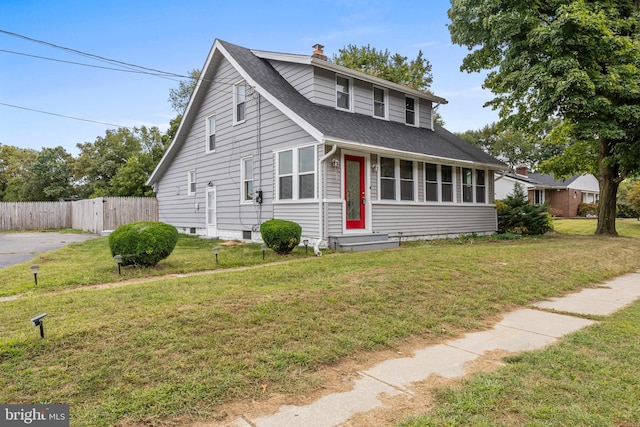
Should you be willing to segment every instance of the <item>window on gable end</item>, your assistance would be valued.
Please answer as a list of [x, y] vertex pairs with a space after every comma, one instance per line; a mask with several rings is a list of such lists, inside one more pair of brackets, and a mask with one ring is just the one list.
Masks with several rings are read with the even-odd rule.
[[241, 202], [245, 203], [253, 201], [254, 197], [253, 186], [253, 157], [248, 157], [241, 159], [241, 177], [242, 187]]
[[206, 135], [207, 133], [206, 150], [207, 152], [211, 152], [215, 151], [215, 147], [216, 139], [215, 135], [216, 133], [215, 120], [215, 116], [211, 116], [207, 118], [206, 125]]
[[405, 123], [413, 126], [417, 126], [417, 103], [416, 99], [411, 97], [405, 96]]
[[336, 76], [336, 104], [337, 108], [351, 111], [351, 81], [349, 78], [341, 76]]
[[387, 118], [387, 103], [386, 98], [387, 100], [386, 90], [382, 88], [377, 87], [373, 86], [373, 116], [380, 118]]
[[188, 175], [187, 192], [188, 195], [194, 195], [196, 192], [196, 172], [192, 170], [193, 171], [188, 171]]
[[246, 95], [246, 89], [245, 82], [243, 81], [234, 85], [234, 125], [245, 121], [245, 117]]

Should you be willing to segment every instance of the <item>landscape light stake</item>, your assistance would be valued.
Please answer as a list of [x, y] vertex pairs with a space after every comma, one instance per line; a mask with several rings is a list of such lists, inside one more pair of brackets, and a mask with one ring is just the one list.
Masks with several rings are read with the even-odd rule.
[[265, 258], [266, 249], [267, 245], [266, 244], [262, 244], [261, 246], [262, 250], [262, 259], [264, 262]]
[[216, 265], [220, 264], [219, 263], [218, 255], [219, 251], [219, 247], [215, 246], [217, 247], [214, 247], [213, 249], [215, 256]]
[[121, 271], [122, 257], [123, 256], [118, 254], [113, 257], [116, 262], [117, 262], [118, 268], [118, 272], [119, 276], [121, 275]]
[[31, 265], [30, 268], [31, 272], [33, 273], [34, 277], [35, 286], [39, 285], [38, 284], [37, 280], [37, 276], [39, 269], [39, 265]]
[[41, 339], [42, 338], [44, 338], [44, 334], [43, 319], [47, 314], [48, 313], [44, 313], [35, 317], [30, 320], [33, 324], [35, 326], [39, 326]]
[[309, 240], [304, 238], [303, 243], [305, 247], [305, 256], [309, 255], [308, 254], [308, 246]]

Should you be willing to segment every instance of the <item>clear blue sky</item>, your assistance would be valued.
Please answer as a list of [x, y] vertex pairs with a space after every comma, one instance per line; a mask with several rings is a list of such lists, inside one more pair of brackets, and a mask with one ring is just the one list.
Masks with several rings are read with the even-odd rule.
[[[415, 58], [420, 48], [433, 67], [433, 93], [450, 101], [439, 109], [448, 129], [455, 132], [481, 128], [497, 119], [497, 113], [481, 106], [492, 97], [490, 92], [481, 89], [483, 76], [458, 71], [467, 49], [452, 45], [446, 25], [449, 2], [444, 0], [420, 1], [299, 0], [295, 1], [184, 1], [146, 0], [83, 1], [0, 0], [0, 29], [68, 48], [116, 60], [183, 75], [195, 68], [201, 68], [216, 37], [252, 49], [311, 55], [314, 43], [323, 44], [329, 57], [348, 44], [366, 45]], [[124, 73], [43, 60], [6, 51], [102, 66], [111, 66], [88, 58], [0, 32], [0, 103], [122, 126], [158, 126], [164, 131], [175, 114], [168, 101], [169, 89], [177, 87], [178, 81], [141, 74]], [[76, 143], [91, 142], [115, 126], [79, 121], [0, 105], [0, 143], [39, 150], [60, 145], [73, 155], [77, 155]]]

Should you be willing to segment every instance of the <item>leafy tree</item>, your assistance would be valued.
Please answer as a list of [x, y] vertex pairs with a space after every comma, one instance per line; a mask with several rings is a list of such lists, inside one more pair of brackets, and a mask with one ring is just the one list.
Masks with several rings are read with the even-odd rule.
[[178, 88], [171, 88], [169, 94], [169, 102], [171, 103], [172, 109], [180, 115], [184, 113], [188, 105], [190, 98], [201, 75], [201, 70], [194, 69], [189, 72], [189, 78], [185, 80], [181, 80], [178, 85]]
[[388, 50], [382, 51], [372, 47], [370, 45], [359, 47], [350, 44], [346, 47], [339, 50], [339, 54], [333, 56], [333, 62], [339, 65], [366, 73], [393, 82], [405, 85], [417, 90], [424, 91], [428, 91], [433, 80], [431, 72], [432, 67], [429, 61], [423, 57], [423, 52], [419, 50], [417, 58], [407, 63], [408, 58], [397, 53], [392, 55]]
[[534, 133], [551, 117], [561, 120], [549, 135], [551, 141], [567, 144], [562, 154], [546, 165], [560, 176], [578, 172], [592, 172], [596, 164], [600, 186], [600, 203], [596, 234], [618, 235], [615, 228], [617, 188], [624, 178], [640, 169], [640, 24], [637, 0], [606, 0], [596, 1], [574, 0], [545, 0], [534, 2], [524, 2], [509, 0], [452, 0], [449, 30], [454, 43], [468, 47], [471, 52], [464, 58], [461, 69], [469, 72], [490, 70], [483, 85], [497, 95], [488, 105], [499, 110], [502, 120], [508, 125]]
[[640, 219], [640, 180], [634, 180], [630, 181], [626, 181], [621, 184], [618, 196], [618, 210], [619, 216], [628, 217], [634, 217]]
[[12, 202], [25, 200], [26, 192], [26, 182], [28, 178], [28, 165], [37, 157], [37, 151], [29, 149], [25, 149], [0, 143], [0, 201]]
[[43, 148], [32, 161], [28, 163], [28, 169], [27, 178], [25, 182], [25, 193], [21, 200], [40, 201], [53, 201], [63, 197], [69, 197], [74, 195], [74, 190], [72, 184], [72, 174], [70, 170], [70, 166], [72, 162], [72, 157], [63, 147], [59, 146], [54, 148]]
[[74, 165], [74, 177], [80, 183], [79, 188], [82, 197], [131, 196], [151, 195], [150, 189], [144, 183], [162, 156], [168, 144], [156, 127], [149, 128], [143, 127], [134, 129], [120, 128], [116, 130], [108, 130], [104, 137], [98, 137], [94, 143], [77, 144], [80, 153]]

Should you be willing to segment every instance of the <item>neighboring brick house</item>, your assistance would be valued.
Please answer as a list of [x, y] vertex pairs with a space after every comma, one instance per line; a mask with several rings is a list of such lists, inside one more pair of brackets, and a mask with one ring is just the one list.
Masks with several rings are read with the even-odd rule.
[[555, 179], [554, 174], [529, 173], [526, 166], [519, 166], [514, 173], [496, 173], [495, 186], [495, 200], [505, 199], [512, 192], [516, 183], [522, 185], [527, 193], [528, 200], [533, 204], [539, 204], [547, 202], [551, 214], [560, 217], [576, 217], [578, 213], [578, 206], [582, 203], [594, 203], [599, 201], [599, 184], [596, 178], [590, 174], [581, 175], [576, 174], [566, 179]]

